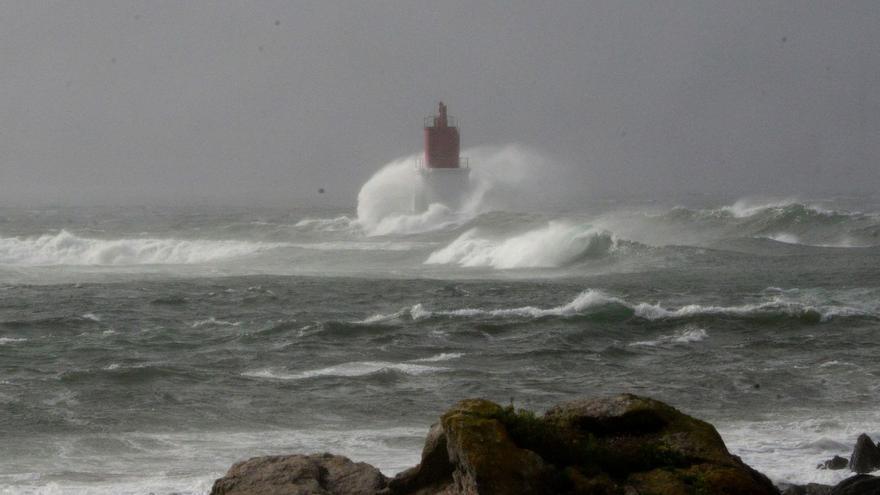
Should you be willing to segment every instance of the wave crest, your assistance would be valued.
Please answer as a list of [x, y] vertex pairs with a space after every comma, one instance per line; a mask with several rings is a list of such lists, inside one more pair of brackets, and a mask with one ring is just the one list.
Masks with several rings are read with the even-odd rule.
[[587, 225], [573, 225], [554, 221], [544, 227], [503, 239], [494, 239], [479, 236], [478, 228], [469, 230], [445, 247], [432, 253], [424, 263], [429, 264], [456, 264], [467, 267], [489, 267], [499, 269], [526, 268], [550, 268], [561, 267], [588, 257], [599, 257], [609, 254], [617, 247], [618, 241], [611, 232], [595, 229]]
[[0, 264], [32, 266], [45, 265], [131, 265], [154, 264], [196, 264], [250, 255], [269, 249], [282, 246], [284, 244], [223, 240], [190, 240], [147, 238], [114, 239], [110, 240], [80, 237], [62, 229], [59, 233], [23, 238], [16, 237], [0, 238]]
[[[598, 290], [589, 289], [582, 292], [567, 304], [549, 308], [540, 308], [531, 306], [503, 309], [488, 309], [468, 308], [430, 311], [424, 308], [422, 304], [416, 304], [409, 310], [413, 320], [422, 320], [434, 317], [481, 317], [520, 318], [567, 317], [619, 314], [623, 318], [633, 317], [648, 320], [669, 320], [697, 318], [710, 316], [761, 320], [766, 319], [793, 318], [814, 322], [822, 322], [841, 317], [864, 317], [879, 318], [878, 314], [869, 310], [849, 306], [833, 305], [814, 305], [803, 302], [788, 300], [780, 296], [774, 296], [763, 302], [733, 306], [718, 306], [694, 304], [686, 305], [676, 308], [667, 308], [660, 305], [643, 302], [633, 303], [619, 297], [612, 296]], [[696, 337], [703, 338], [705, 335], [693, 334], [684, 338]]]
[[395, 372], [407, 375], [421, 375], [447, 371], [448, 368], [407, 363], [398, 363], [379, 361], [365, 361], [363, 362], [351, 362], [323, 368], [294, 373], [281, 372], [265, 369], [243, 373], [243, 376], [258, 378], [266, 378], [280, 380], [299, 380], [323, 377], [359, 377], [388, 372]]

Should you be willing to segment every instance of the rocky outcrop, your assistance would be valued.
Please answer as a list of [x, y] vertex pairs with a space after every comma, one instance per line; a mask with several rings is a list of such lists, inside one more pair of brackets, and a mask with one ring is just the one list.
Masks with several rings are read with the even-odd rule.
[[849, 465], [849, 461], [848, 459], [838, 455], [835, 456], [817, 465], [817, 469], [835, 470], [846, 469]]
[[326, 455], [255, 458], [233, 466], [225, 477], [216, 481], [211, 495], [280, 494], [481, 495], [649, 495], [773, 495], [779, 493], [769, 480], [729, 453], [714, 427], [658, 401], [632, 395], [620, 395], [615, 397], [574, 401], [554, 407], [543, 416], [482, 400], [464, 400], [445, 413], [428, 434], [419, 464], [389, 480], [369, 465], [354, 463], [343, 457]]
[[386, 492], [391, 495], [456, 494], [639, 494], [678, 495], [706, 493], [719, 494], [774, 494], [779, 493], [768, 479], [750, 468], [728, 452], [716, 430], [709, 424], [686, 415], [663, 403], [631, 395], [576, 401], [553, 407], [542, 418], [526, 411], [515, 411], [484, 400], [463, 401], [447, 412], [431, 430], [420, 464], [392, 479]]
[[868, 475], [856, 475], [841, 482], [830, 491], [828, 495], [877, 495], [880, 491], [880, 477], [876, 477]]
[[867, 434], [862, 433], [858, 438], [849, 462], [849, 466], [852, 471], [858, 473], [867, 473], [875, 470], [880, 469], [880, 449]]
[[345, 457], [328, 454], [310, 455], [269, 456], [254, 458], [234, 464], [223, 478], [216, 480], [211, 491], [212, 495], [372, 495], [385, 488], [388, 479], [375, 468], [365, 463], [355, 463]]
[[782, 493], [782, 495], [828, 495], [833, 487], [827, 485], [812, 483], [805, 485], [792, 485], [786, 488]]

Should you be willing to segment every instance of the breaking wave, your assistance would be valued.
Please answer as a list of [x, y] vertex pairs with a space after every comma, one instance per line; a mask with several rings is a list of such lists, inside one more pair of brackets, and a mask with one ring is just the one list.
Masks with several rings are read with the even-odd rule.
[[[431, 204], [425, 212], [413, 213], [413, 194], [423, 188], [421, 177], [417, 172], [415, 166], [417, 156], [413, 155], [396, 160], [386, 165], [372, 176], [362, 187], [358, 195], [357, 218], [350, 223], [369, 235], [413, 234], [444, 229], [465, 224], [481, 213], [520, 206], [531, 198], [541, 198], [545, 194], [524, 194], [525, 189], [540, 181], [528, 180], [537, 169], [546, 176], [553, 163], [536, 151], [514, 144], [502, 146], [487, 146], [473, 148], [463, 151], [470, 158], [471, 170], [469, 187], [460, 210], [453, 211], [441, 204]], [[343, 219], [334, 219], [330, 229], [345, 223]]]
[[398, 363], [379, 361], [366, 361], [362, 362], [350, 362], [328, 367], [295, 373], [291, 373], [266, 369], [242, 373], [244, 377], [263, 378], [282, 380], [299, 380], [322, 377], [358, 377], [387, 372], [395, 372], [407, 375], [421, 375], [447, 371], [448, 368], [407, 363]]
[[668, 320], [698, 318], [707, 316], [750, 319], [784, 319], [791, 318], [814, 322], [822, 322], [841, 317], [862, 317], [879, 318], [880, 314], [865, 308], [841, 305], [815, 305], [778, 296], [771, 297], [763, 302], [733, 306], [720, 306], [693, 304], [672, 308], [646, 302], [632, 303], [622, 298], [609, 295], [599, 290], [590, 289], [582, 292], [567, 304], [549, 308], [541, 308], [532, 306], [504, 309], [490, 309], [468, 308], [448, 310], [428, 310], [421, 304], [414, 305], [409, 311], [413, 321], [436, 317], [521, 318], [574, 317], [596, 315], [618, 315], [623, 318], [633, 317], [648, 320]]
[[442, 353], [432, 356], [424, 358], [416, 359], [412, 360], [412, 362], [437, 362], [453, 360], [458, 359], [464, 356], [464, 354], [455, 352], [453, 353]]
[[744, 199], [730, 205], [707, 209], [695, 209], [679, 206], [666, 210], [650, 212], [640, 211], [621, 211], [607, 213], [593, 222], [628, 239], [656, 246], [663, 245], [717, 246], [726, 247], [726, 240], [764, 238], [788, 244], [818, 247], [866, 247], [880, 244], [880, 215], [876, 214], [825, 208], [821, 206], [789, 199], [781, 201], [757, 201]]
[[639, 341], [629, 344], [632, 346], [644, 346], [653, 347], [671, 344], [686, 344], [698, 342], [705, 340], [708, 336], [707, 331], [701, 328], [687, 328], [675, 334], [661, 336], [653, 340]]
[[222, 240], [189, 240], [146, 238], [135, 238], [110, 240], [80, 237], [62, 229], [59, 233], [24, 238], [14, 237], [0, 238], [0, 264], [33, 266], [46, 265], [131, 265], [154, 264], [196, 264], [250, 255], [269, 249], [281, 246], [285, 244]]
[[507, 238], [497, 239], [481, 236], [477, 228], [466, 232], [445, 247], [432, 253], [424, 263], [429, 264], [456, 264], [467, 267], [490, 267], [498, 269], [527, 268], [546, 268], [561, 267], [588, 257], [601, 257], [615, 250], [618, 242], [614, 235], [607, 231], [595, 229], [588, 225], [574, 225], [554, 221], [543, 227]]

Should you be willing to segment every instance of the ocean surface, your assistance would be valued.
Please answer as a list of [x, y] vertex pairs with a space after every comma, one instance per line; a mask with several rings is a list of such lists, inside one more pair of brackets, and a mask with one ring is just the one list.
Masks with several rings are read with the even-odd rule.
[[876, 197], [810, 198], [679, 203], [596, 201], [530, 211], [505, 210], [480, 198], [480, 207], [454, 213], [437, 205], [419, 215], [395, 210], [382, 186], [396, 180], [365, 184], [356, 208], [0, 208], [0, 493], [71, 494], [204, 494], [234, 461], [257, 455], [330, 451], [374, 464], [389, 476], [416, 463], [428, 425], [459, 398], [482, 397], [538, 411], [576, 397], [629, 392], [655, 397], [716, 425], [731, 451], [778, 482], [835, 482], [847, 473], [815, 470], [817, 463], [836, 454], [848, 454], [859, 432], [880, 436], [880, 203]]

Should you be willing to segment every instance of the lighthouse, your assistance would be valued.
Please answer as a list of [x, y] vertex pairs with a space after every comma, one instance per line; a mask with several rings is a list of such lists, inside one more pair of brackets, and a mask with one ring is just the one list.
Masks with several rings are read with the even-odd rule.
[[439, 203], [453, 210], [460, 210], [469, 186], [469, 168], [467, 159], [460, 156], [460, 134], [454, 118], [447, 114], [447, 106], [439, 101], [437, 114], [426, 117], [424, 124], [424, 156], [416, 162], [420, 181], [416, 186], [414, 193], [413, 208], [415, 212], [425, 211], [431, 204]]

